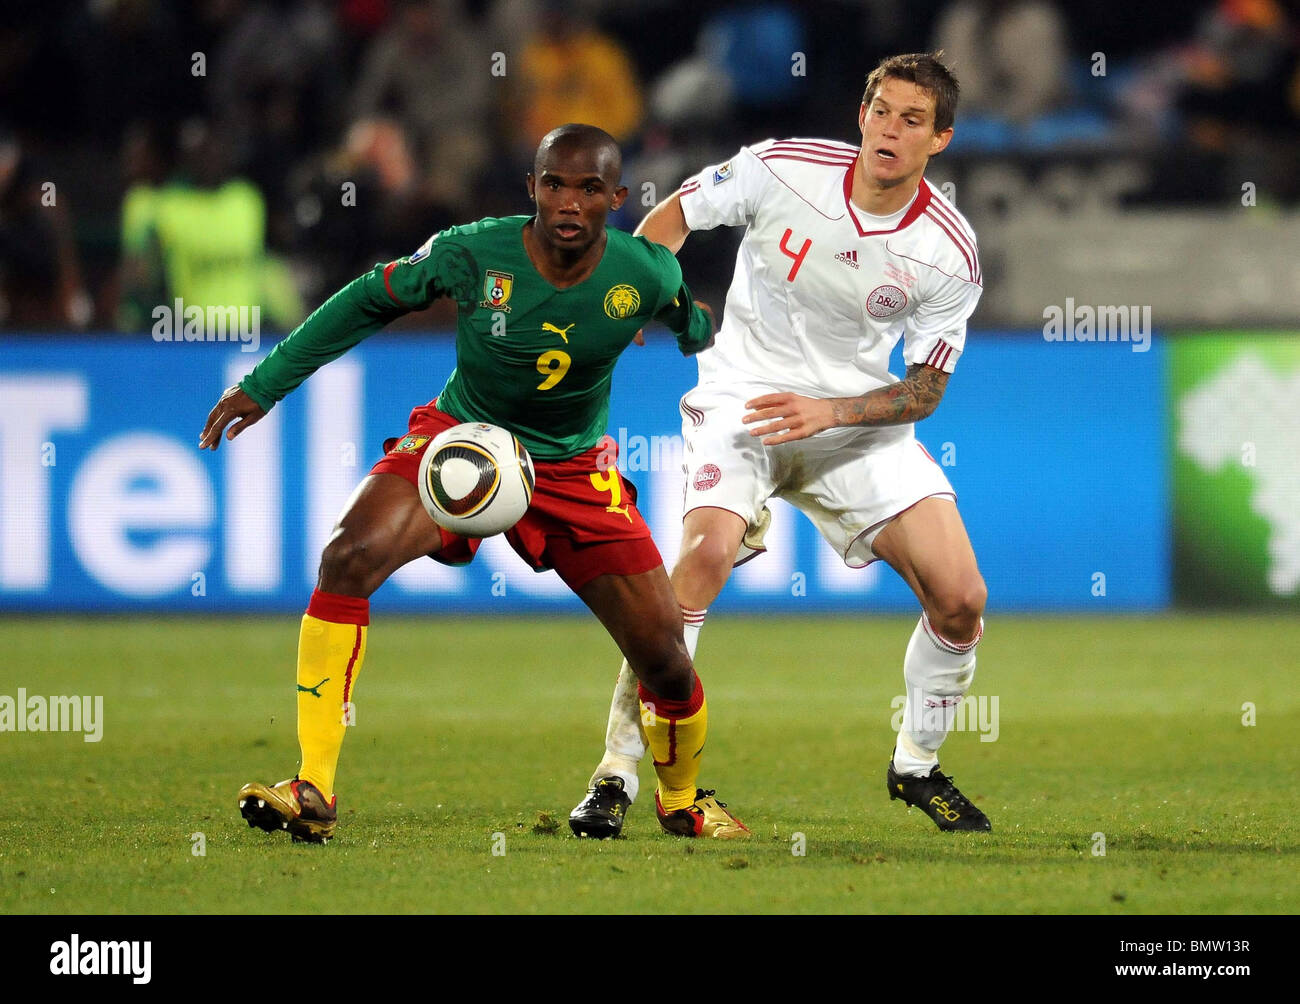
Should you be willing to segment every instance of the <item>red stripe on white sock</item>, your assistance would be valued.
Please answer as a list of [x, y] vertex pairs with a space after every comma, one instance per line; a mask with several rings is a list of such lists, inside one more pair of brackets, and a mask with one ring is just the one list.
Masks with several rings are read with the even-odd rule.
[[707, 608], [696, 610], [687, 608], [682, 605], [681, 610], [683, 620], [685, 624], [697, 626], [703, 623], [707, 614]]
[[967, 654], [974, 649], [982, 638], [983, 630], [983, 621], [981, 617], [977, 632], [974, 638], [966, 642], [956, 643], [942, 637], [933, 629], [924, 611], [921, 616], [921, 622], [926, 633], [935, 646], [944, 651], [957, 655]]

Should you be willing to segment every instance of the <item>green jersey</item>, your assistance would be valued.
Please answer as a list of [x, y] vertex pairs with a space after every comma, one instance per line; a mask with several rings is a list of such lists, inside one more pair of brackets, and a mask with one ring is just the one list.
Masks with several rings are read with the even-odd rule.
[[425, 308], [439, 295], [457, 301], [456, 367], [438, 396], [438, 408], [461, 420], [497, 424], [512, 431], [538, 460], [564, 460], [594, 446], [606, 429], [612, 373], [617, 359], [645, 323], [657, 318], [672, 329], [684, 354], [706, 347], [713, 331], [709, 317], [693, 303], [673, 253], [661, 245], [609, 228], [603, 259], [584, 281], [564, 289], [553, 287], [534, 267], [522, 242], [527, 216], [486, 219], [440, 232], [410, 256], [376, 268], [335, 294], [274, 349], [239, 385], [256, 403], [268, 409], [314, 371], [401, 314]]

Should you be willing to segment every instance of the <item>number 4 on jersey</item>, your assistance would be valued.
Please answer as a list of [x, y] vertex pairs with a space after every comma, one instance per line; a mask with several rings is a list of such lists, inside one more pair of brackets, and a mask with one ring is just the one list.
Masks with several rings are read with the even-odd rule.
[[784, 233], [779, 246], [782, 253], [794, 260], [787, 277], [787, 281], [793, 282], [811, 246], [811, 239], [805, 238], [801, 247], [797, 253], [788, 246], [788, 242], [792, 235], [792, 230], [787, 228]]

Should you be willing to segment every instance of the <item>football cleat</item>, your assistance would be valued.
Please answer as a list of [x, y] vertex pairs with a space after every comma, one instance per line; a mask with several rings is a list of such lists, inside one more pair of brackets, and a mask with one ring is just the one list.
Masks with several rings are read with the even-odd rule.
[[240, 813], [251, 827], [259, 827], [268, 832], [287, 830], [294, 842], [323, 843], [331, 838], [337, 822], [337, 795], [327, 803], [317, 787], [296, 777], [271, 786], [253, 782], [243, 785], [238, 794]]
[[748, 827], [740, 820], [727, 811], [726, 804], [716, 799], [714, 790], [697, 789], [695, 801], [688, 807], [668, 812], [663, 808], [657, 789], [655, 794], [656, 812], [661, 826], [665, 832], [678, 836], [693, 837], [708, 837], [720, 839], [748, 839], [752, 834]]
[[991, 824], [988, 818], [957, 789], [951, 776], [943, 774], [936, 765], [928, 775], [918, 777], [897, 774], [891, 758], [887, 772], [887, 784], [891, 800], [901, 798], [907, 805], [921, 808], [942, 831], [991, 831]]
[[770, 527], [772, 518], [770, 509], [764, 505], [753, 523], [747, 526], [732, 567], [738, 567], [760, 554], [765, 552], [764, 538]]
[[599, 839], [617, 838], [621, 832], [631, 800], [626, 793], [623, 778], [609, 776], [595, 780], [589, 789], [586, 798], [569, 814], [569, 825], [575, 836]]

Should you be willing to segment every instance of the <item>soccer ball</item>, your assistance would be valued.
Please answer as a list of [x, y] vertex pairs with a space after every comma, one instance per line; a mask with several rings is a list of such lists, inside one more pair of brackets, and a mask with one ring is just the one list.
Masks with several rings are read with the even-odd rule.
[[418, 488], [422, 503], [432, 519], [446, 529], [466, 537], [482, 538], [505, 532], [522, 518], [530, 503], [535, 485], [534, 465], [527, 451], [512, 433], [498, 426], [482, 423], [463, 423], [446, 430], [434, 438], [423, 455], [418, 474]]

